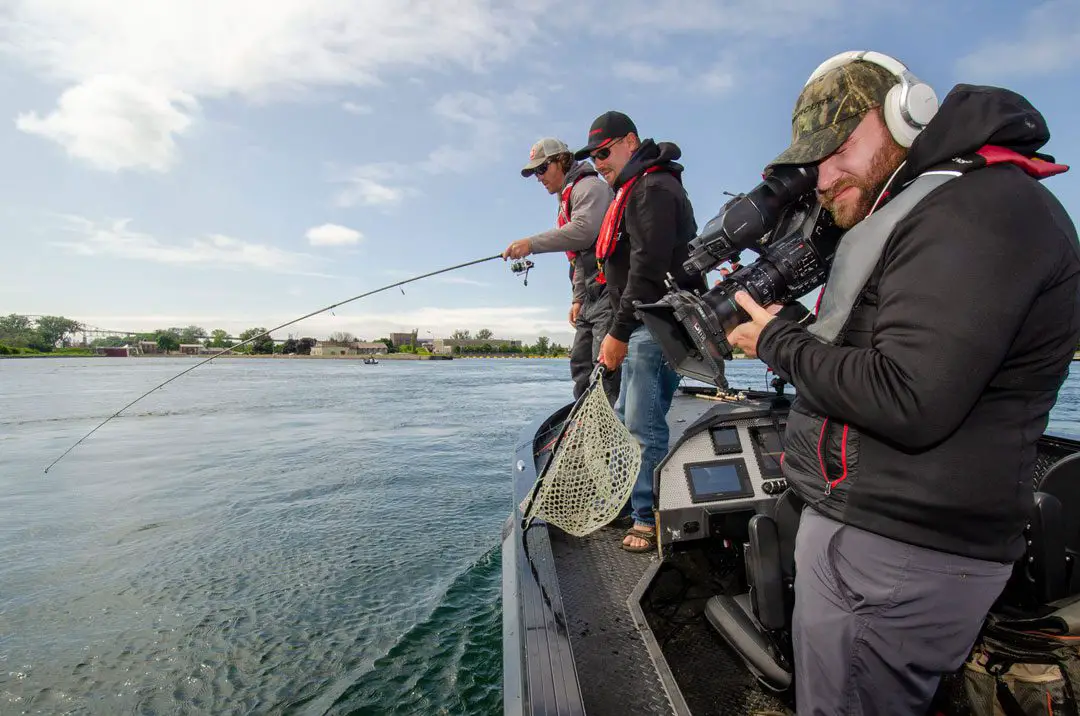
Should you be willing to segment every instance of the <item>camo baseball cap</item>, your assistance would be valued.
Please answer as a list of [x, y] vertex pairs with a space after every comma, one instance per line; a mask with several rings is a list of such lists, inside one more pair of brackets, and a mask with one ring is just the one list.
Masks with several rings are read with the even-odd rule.
[[889, 71], [875, 64], [863, 61], [856, 61], [833, 69], [805, 86], [796, 103], [792, 118], [792, 141], [789, 147], [772, 161], [765, 169], [782, 164], [799, 165], [816, 163], [836, 151], [852, 133], [869, 110], [882, 105], [888, 92], [898, 81]]
[[556, 138], [547, 137], [539, 140], [531, 147], [528, 163], [522, 169], [520, 174], [524, 177], [530, 177], [537, 168], [552, 157], [565, 153], [570, 153], [568, 145]]

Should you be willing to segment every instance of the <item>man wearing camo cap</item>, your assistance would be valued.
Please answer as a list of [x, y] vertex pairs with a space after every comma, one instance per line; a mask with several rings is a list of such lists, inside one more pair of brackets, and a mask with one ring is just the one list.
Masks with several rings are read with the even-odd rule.
[[[572, 300], [568, 318], [576, 330], [569, 359], [575, 399], [584, 393], [597, 360], [602, 342], [609, 328], [613, 313], [605, 285], [597, 282], [598, 269], [594, 249], [604, 217], [613, 196], [611, 188], [589, 163], [575, 161], [567, 145], [557, 138], [542, 138], [531, 147], [528, 163], [520, 170], [523, 177], [535, 176], [548, 193], [559, 197], [557, 227], [511, 243], [503, 253], [504, 260], [522, 258], [534, 253], [566, 252], [572, 289]], [[610, 402], [614, 403], [619, 393], [620, 371], [605, 374], [603, 382]]]
[[1041, 180], [1068, 169], [1037, 151], [1050, 139], [1046, 120], [1024, 97], [1003, 88], [956, 85], [939, 106], [934, 92], [894, 59], [877, 53], [852, 52], [829, 59], [811, 75], [794, 106], [792, 144], [769, 165], [815, 165], [819, 200], [846, 232], [841, 238], [813, 325], [782, 319], [741, 292], [735, 297], [752, 319], [729, 333], [731, 343], [758, 357], [797, 389], [787, 422], [783, 470], [796, 502], [804, 503], [795, 546], [795, 599], [792, 628], [797, 710], [800, 714], [926, 714], [942, 675], [960, 668], [1025, 547], [1024, 528], [1032, 509], [1035, 451], [1080, 336], [1080, 253], [1074, 223]]

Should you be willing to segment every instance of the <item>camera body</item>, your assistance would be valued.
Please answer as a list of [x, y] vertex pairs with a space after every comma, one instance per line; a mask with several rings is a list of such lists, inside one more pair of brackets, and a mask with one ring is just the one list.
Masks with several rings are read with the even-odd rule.
[[800, 167], [779, 167], [748, 194], [735, 195], [690, 243], [690, 256], [684, 264], [687, 271], [705, 273], [728, 261], [736, 261], [744, 248], [758, 252], [759, 259], [729, 274], [722, 282], [702, 294], [681, 289], [668, 281], [669, 292], [654, 304], [636, 304], [637, 314], [660, 345], [667, 361], [678, 373], [717, 386], [725, 385], [722, 361], [732, 359], [732, 350], [725, 334], [750, 318], [733, 299], [736, 292], [744, 289], [759, 305], [788, 304], [825, 283], [842, 231], [834, 224], [831, 214], [820, 206], [814, 193], [817, 175], [816, 166]]

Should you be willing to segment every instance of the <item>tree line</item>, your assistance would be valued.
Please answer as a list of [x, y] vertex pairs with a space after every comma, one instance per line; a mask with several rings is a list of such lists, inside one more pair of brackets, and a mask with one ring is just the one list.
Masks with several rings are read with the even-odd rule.
[[[199, 344], [209, 348], [226, 349], [253, 337], [261, 336], [249, 344], [238, 349], [238, 352], [263, 353], [268, 354], [292, 348], [291, 352], [308, 353], [317, 341], [313, 338], [292, 339], [276, 346], [270, 336], [263, 335], [267, 329], [259, 327], [246, 330], [235, 341], [223, 328], [210, 331], [196, 325], [184, 327], [170, 327], [142, 333], [106, 336], [93, 339], [86, 347], [117, 347], [147, 341], [154, 342], [160, 351], [169, 352], [179, 350], [180, 344]], [[80, 335], [87, 327], [79, 321], [62, 316], [41, 316], [34, 318], [26, 315], [10, 314], [0, 317], [0, 346], [5, 347], [0, 353], [35, 352], [47, 353], [74, 347]]]
[[61, 316], [40, 316], [33, 318], [25, 315], [12, 314], [0, 317], [0, 354], [18, 353], [23, 351], [36, 352], [52, 352], [59, 349], [68, 349], [74, 345], [76, 333], [84, 327], [77, 321]]
[[[311, 337], [290, 338], [276, 344], [263, 327], [255, 327], [245, 330], [235, 339], [222, 329], [207, 330], [197, 324], [184, 327], [169, 327], [136, 334], [103, 336], [93, 339], [86, 347], [92, 348], [134, 345], [141, 341], [152, 341], [160, 351], [167, 353], [179, 350], [180, 346], [198, 344], [210, 349], [226, 349], [253, 338], [252, 342], [235, 350], [240, 353], [309, 355], [317, 340]], [[15, 352], [53, 352], [74, 347], [86, 326], [78, 321], [62, 316], [43, 316], [33, 317], [17, 314], [0, 316], [0, 355]], [[536, 343], [519, 346], [499, 342], [491, 329], [479, 329], [474, 336], [469, 329], [453, 330], [452, 339], [485, 342], [476, 346], [455, 346], [452, 353], [460, 355], [511, 354], [551, 356], [568, 356], [568, 348], [552, 341], [546, 336], [540, 336]], [[427, 353], [425, 349], [413, 343], [395, 347], [388, 336], [373, 341], [384, 343], [390, 353]], [[328, 342], [346, 345], [362, 341], [349, 332], [339, 331], [329, 335]]]
[[315, 338], [290, 339], [283, 343], [275, 344], [271, 336], [267, 335], [265, 327], [253, 327], [242, 332], [234, 340], [225, 329], [215, 329], [208, 331], [201, 326], [191, 325], [185, 327], [173, 327], [157, 329], [153, 331], [125, 336], [112, 336], [96, 339], [90, 343], [91, 347], [129, 345], [142, 341], [149, 341], [155, 343], [158, 349], [166, 353], [179, 350], [181, 345], [200, 345], [206, 348], [219, 350], [231, 348], [254, 338], [251, 342], [236, 348], [234, 352], [252, 354], [268, 354], [289, 352], [309, 354], [316, 342]]

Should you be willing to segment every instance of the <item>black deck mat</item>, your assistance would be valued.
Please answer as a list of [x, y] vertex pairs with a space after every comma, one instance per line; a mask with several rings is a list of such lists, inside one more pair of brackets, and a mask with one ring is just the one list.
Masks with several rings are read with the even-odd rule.
[[731, 564], [724, 564], [721, 560], [709, 561], [701, 555], [680, 555], [666, 563], [657, 574], [643, 600], [645, 615], [691, 713], [695, 716], [714, 716], [726, 714], [785, 713], [784, 705], [761, 687], [739, 658], [712, 629], [704, 615], [705, 603], [713, 594], [731, 590], [738, 580]]
[[650, 555], [628, 553], [619, 547], [624, 529], [603, 528], [584, 538], [571, 537], [555, 529], [551, 529], [551, 542], [574, 655], [586, 710], [589, 716], [627, 716], [631, 714], [647, 714], [661, 716], [673, 713], [659, 676], [627, 607], [627, 599], [650, 564]]

